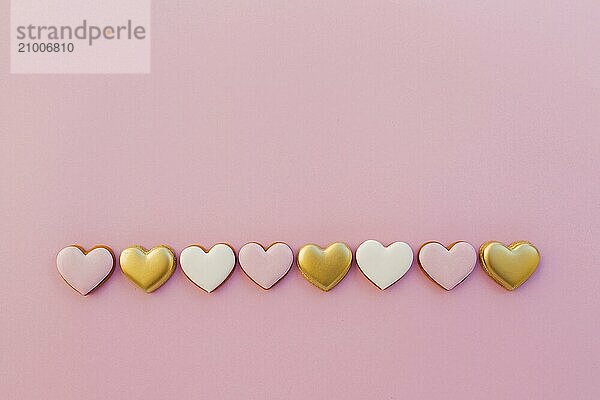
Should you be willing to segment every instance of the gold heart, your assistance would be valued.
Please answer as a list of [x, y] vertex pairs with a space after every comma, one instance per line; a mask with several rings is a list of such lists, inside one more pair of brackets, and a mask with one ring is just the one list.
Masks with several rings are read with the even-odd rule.
[[176, 267], [176, 258], [174, 252], [167, 246], [162, 245], [153, 248], [149, 251], [140, 246], [134, 246], [124, 249], [120, 256], [120, 265], [123, 272], [132, 282], [150, 294], [164, 284], [172, 275]]
[[313, 244], [308, 244], [302, 247], [298, 253], [297, 262], [299, 268], [304, 277], [314, 285], [324, 291], [328, 291], [337, 285], [346, 275], [350, 267], [352, 259], [352, 252], [346, 244], [337, 242], [331, 245], [324, 250], [318, 246]]
[[513, 290], [517, 288], [527, 280], [533, 273], [539, 264], [540, 256], [538, 249], [530, 243], [525, 241], [514, 242], [507, 247], [502, 243], [494, 241], [490, 241], [483, 244], [480, 248], [480, 258], [482, 266], [487, 273], [498, 283], [508, 290]]

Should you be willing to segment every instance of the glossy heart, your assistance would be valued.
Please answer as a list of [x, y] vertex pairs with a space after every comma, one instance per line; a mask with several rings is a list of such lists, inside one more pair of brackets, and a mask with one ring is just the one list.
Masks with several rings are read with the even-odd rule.
[[346, 244], [337, 242], [331, 245], [324, 250], [318, 246], [311, 244], [306, 245], [299, 250], [297, 261], [300, 271], [307, 280], [322, 290], [328, 291], [337, 285], [344, 277], [347, 273], [350, 267], [352, 259], [352, 252]]
[[186, 276], [196, 285], [207, 292], [211, 292], [221, 285], [230, 275], [235, 265], [235, 254], [233, 250], [229, 245], [220, 243], [214, 246], [208, 251], [197, 245], [193, 245], [186, 248], [181, 252], [180, 259], [181, 267]]
[[413, 251], [407, 243], [401, 242], [395, 242], [386, 247], [376, 240], [367, 240], [360, 245], [356, 252], [356, 258], [358, 266], [366, 277], [377, 286], [383, 290], [397, 281], [408, 271], [412, 264], [413, 258]]
[[293, 262], [293, 253], [291, 249], [287, 244], [279, 242], [271, 244], [266, 250], [258, 243], [252, 242], [244, 245], [240, 250], [238, 256], [240, 265], [242, 269], [248, 276], [252, 280], [264, 289], [269, 289], [276, 283], [285, 276], [290, 269]]
[[436, 242], [429, 242], [424, 244], [419, 251], [418, 258], [419, 264], [423, 270], [431, 279], [442, 287], [447, 290], [451, 290], [464, 280], [473, 270], [476, 264], [477, 256], [475, 248], [470, 244], [463, 241], [459, 241], [447, 248], [440, 243]]
[[76, 245], [63, 248], [57, 255], [57, 268], [63, 279], [74, 289], [82, 295], [87, 295], [104, 282], [110, 275], [114, 268], [115, 260], [111, 249], [105, 246], [96, 246], [87, 251], [83, 248]]
[[508, 290], [514, 290], [524, 283], [535, 271], [539, 263], [540, 257], [538, 249], [529, 242], [523, 241], [514, 242], [507, 247], [502, 243], [494, 241], [490, 241], [483, 244], [480, 249], [480, 258], [482, 266], [487, 273], [498, 283]]
[[134, 246], [124, 249], [120, 256], [120, 265], [123, 272], [132, 282], [150, 294], [164, 284], [172, 275], [176, 267], [176, 258], [174, 253], [168, 246], [158, 246], [148, 250], [140, 246]]

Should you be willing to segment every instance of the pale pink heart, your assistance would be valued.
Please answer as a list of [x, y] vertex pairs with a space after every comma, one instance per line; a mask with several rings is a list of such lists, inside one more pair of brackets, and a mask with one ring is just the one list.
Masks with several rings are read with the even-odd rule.
[[473, 270], [476, 264], [477, 256], [476, 250], [470, 243], [460, 241], [454, 244], [449, 250], [441, 244], [436, 242], [431, 242], [426, 244], [420, 249], [418, 257], [419, 263], [427, 275], [446, 290], [451, 290], [465, 279]]
[[244, 271], [250, 278], [264, 289], [268, 289], [285, 276], [290, 269], [294, 258], [292, 250], [287, 244], [281, 243], [274, 243], [266, 250], [258, 243], [251, 242], [243, 246], [240, 250], [238, 256], [240, 265]]
[[101, 247], [92, 248], [86, 255], [83, 250], [76, 246], [69, 246], [62, 249], [57, 256], [57, 267], [59, 272], [65, 281], [73, 288], [81, 294], [85, 296], [102, 283], [110, 274], [114, 267], [114, 256], [107, 248]]

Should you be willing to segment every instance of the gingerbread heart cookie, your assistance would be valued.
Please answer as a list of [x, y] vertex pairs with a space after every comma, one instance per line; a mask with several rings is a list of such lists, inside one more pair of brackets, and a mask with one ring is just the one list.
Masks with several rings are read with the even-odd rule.
[[537, 248], [531, 243], [524, 241], [515, 242], [507, 246], [499, 242], [494, 241], [490, 241], [483, 244], [480, 248], [480, 258], [483, 269], [498, 283], [505, 288], [512, 291], [521, 285], [534, 273], [538, 266], [540, 258], [540, 254]]
[[439, 242], [432, 241], [424, 244], [420, 249], [418, 255], [418, 262], [424, 272], [435, 282], [443, 288], [447, 290], [451, 290], [464, 280], [473, 270], [476, 264], [477, 256], [475, 248], [469, 243], [462, 241], [456, 242], [447, 248]]
[[140, 246], [134, 246], [124, 249], [120, 256], [120, 265], [123, 272], [133, 283], [150, 294], [164, 284], [171, 276], [175, 270], [176, 266], [176, 258], [174, 252], [167, 246], [161, 245], [148, 250]]
[[115, 259], [113, 252], [109, 247], [102, 245], [95, 246], [86, 251], [82, 246], [75, 245], [64, 247], [58, 254], [56, 262], [58, 271], [67, 284], [84, 296], [90, 293], [108, 279], [114, 269]]
[[329, 291], [339, 283], [346, 275], [350, 267], [352, 259], [352, 252], [346, 244], [337, 242], [330, 245], [324, 250], [318, 246], [313, 244], [309, 244], [302, 247], [298, 254], [297, 261], [298, 267], [305, 278], [320, 289], [324, 291]]
[[413, 252], [411, 248], [407, 243], [401, 242], [395, 242], [386, 247], [376, 240], [367, 240], [360, 245], [356, 252], [356, 260], [360, 269], [367, 278], [378, 287], [383, 290], [397, 281], [408, 271], [412, 264], [413, 260]]
[[186, 276], [196, 285], [207, 292], [211, 292], [220, 286], [230, 275], [235, 265], [235, 254], [232, 248], [228, 244], [221, 243], [214, 245], [208, 252], [202, 247], [197, 245], [193, 245], [186, 248], [181, 252], [180, 259], [181, 267]]
[[290, 269], [294, 258], [292, 250], [287, 244], [280, 242], [273, 243], [266, 249], [262, 247], [259, 243], [251, 242], [244, 245], [240, 250], [238, 255], [240, 266], [249, 278], [264, 289], [269, 289], [285, 276]]

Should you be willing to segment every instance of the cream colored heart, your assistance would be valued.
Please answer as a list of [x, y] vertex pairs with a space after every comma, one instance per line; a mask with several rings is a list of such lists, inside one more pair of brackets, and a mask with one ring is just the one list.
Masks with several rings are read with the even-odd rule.
[[397, 281], [408, 271], [412, 264], [413, 260], [413, 251], [407, 243], [403, 242], [395, 242], [386, 247], [376, 240], [367, 240], [360, 245], [356, 252], [356, 260], [360, 269], [367, 278], [378, 287], [383, 290]]
[[220, 243], [214, 246], [208, 251], [197, 245], [193, 245], [186, 248], [181, 252], [180, 259], [181, 268], [187, 277], [196, 285], [207, 292], [211, 292], [220, 286], [229, 276], [233, 270], [236, 261], [234, 251], [229, 245]]

